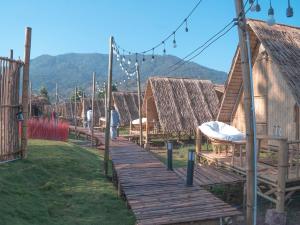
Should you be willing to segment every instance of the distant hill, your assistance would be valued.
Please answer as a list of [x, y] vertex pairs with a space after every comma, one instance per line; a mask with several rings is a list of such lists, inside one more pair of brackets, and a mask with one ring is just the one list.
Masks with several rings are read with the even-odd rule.
[[[70, 93], [74, 88], [76, 84], [80, 87], [90, 91], [91, 87], [92, 72], [96, 72], [97, 81], [102, 84], [107, 79], [108, 59], [107, 54], [84, 54], [71, 53], [55, 56], [43, 55], [31, 60], [30, 71], [30, 79], [33, 83], [33, 87], [36, 91], [43, 85], [49, 90], [50, 95], [53, 95], [55, 88], [55, 83], [58, 82], [60, 95], [66, 96], [70, 96]], [[215, 83], [224, 83], [227, 75], [223, 72], [208, 68], [192, 62], [187, 63], [174, 72], [169, 72], [173, 69], [168, 68], [180, 60], [179, 58], [171, 55], [164, 56], [155, 56], [155, 60], [151, 62], [151, 56], [146, 56], [145, 61], [141, 67], [141, 81], [143, 86], [149, 76], [161, 76], [184, 77], [203, 79], [207, 79], [211, 80]], [[121, 69], [119, 65], [119, 62], [114, 59], [113, 66], [113, 82], [122, 83], [118, 88], [121, 90], [136, 90], [136, 81], [132, 80], [127, 80], [127, 77]], [[134, 63], [135, 57], [131, 57]], [[124, 83], [124, 78], [127, 81]]]

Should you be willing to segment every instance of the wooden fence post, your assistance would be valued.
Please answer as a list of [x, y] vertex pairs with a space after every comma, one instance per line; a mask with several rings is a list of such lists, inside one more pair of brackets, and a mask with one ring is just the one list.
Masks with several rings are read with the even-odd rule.
[[92, 116], [91, 131], [91, 145], [93, 148], [94, 129], [95, 113], [94, 111], [96, 110], [94, 110], [95, 106], [94, 108], [95, 96], [95, 72], [93, 72], [92, 85], [93, 85], [92, 90]]
[[25, 41], [25, 50], [24, 57], [23, 78], [22, 97], [23, 115], [24, 119], [22, 123], [21, 145], [21, 157], [26, 159], [27, 155], [27, 130], [28, 110], [28, 95], [29, 75], [30, 58], [31, 40], [31, 33], [32, 29], [29, 27], [26, 28]]
[[288, 170], [288, 160], [289, 156], [288, 149], [287, 139], [280, 139], [279, 142], [278, 161], [278, 177], [277, 196], [277, 201], [276, 208], [277, 212], [282, 213], [284, 213], [285, 203], [286, 182], [287, 178]]

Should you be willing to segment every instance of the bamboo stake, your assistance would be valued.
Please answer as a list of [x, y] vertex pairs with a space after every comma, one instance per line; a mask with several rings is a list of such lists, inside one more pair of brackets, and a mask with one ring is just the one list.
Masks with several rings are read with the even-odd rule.
[[93, 147], [94, 130], [95, 112], [94, 110], [95, 94], [95, 72], [93, 72], [92, 83], [93, 87], [92, 85], [92, 115], [91, 130], [91, 146]]
[[27, 130], [28, 110], [28, 93], [29, 73], [30, 59], [31, 39], [31, 33], [32, 29], [29, 27], [26, 28], [25, 43], [25, 54], [24, 58], [23, 77], [22, 100], [23, 110], [23, 115], [24, 119], [22, 125], [21, 144], [22, 158], [26, 158], [27, 156]]
[[144, 145], [143, 144], [143, 134], [142, 119], [141, 98], [141, 86], [140, 75], [140, 71], [139, 64], [137, 64], [136, 67], [137, 79], [138, 95], [139, 114], [139, 118], [140, 132], [139, 138], [140, 140], [140, 146]]
[[252, 66], [249, 62], [251, 60], [250, 55], [250, 46], [246, 43], [249, 39], [247, 32], [248, 27], [246, 23], [243, 0], [235, 0], [236, 14], [238, 18], [239, 23], [239, 27], [238, 31], [239, 35], [239, 43], [241, 55], [242, 67], [243, 82], [244, 92], [244, 108], [246, 124], [247, 142], [246, 146], [247, 162], [247, 212], [246, 225], [256, 225], [256, 204], [257, 200], [256, 169], [256, 137], [255, 131], [256, 127], [255, 116], [254, 102], [253, 93], [253, 87], [251, 70]]
[[111, 35], [109, 43], [109, 53], [108, 70], [108, 74], [107, 93], [107, 97], [106, 118], [105, 137], [105, 146], [104, 165], [104, 169], [105, 175], [107, 178], [108, 174], [108, 169], [109, 151], [110, 131], [111, 114], [110, 111], [112, 99], [112, 76], [113, 56], [113, 49], [114, 39]]

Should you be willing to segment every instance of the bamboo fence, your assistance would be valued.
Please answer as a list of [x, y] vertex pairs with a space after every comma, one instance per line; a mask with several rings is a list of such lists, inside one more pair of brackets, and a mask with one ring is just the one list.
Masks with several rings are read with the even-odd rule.
[[1, 57], [0, 58], [0, 162], [12, 160], [20, 157], [21, 153], [19, 141], [19, 126], [17, 117], [17, 113], [21, 110], [20, 99], [19, 101], [20, 81], [20, 70], [23, 65], [23, 62]]

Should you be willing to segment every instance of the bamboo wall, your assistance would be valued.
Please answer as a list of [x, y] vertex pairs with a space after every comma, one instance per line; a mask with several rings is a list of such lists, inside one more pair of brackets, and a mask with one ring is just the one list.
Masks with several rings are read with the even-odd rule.
[[4, 161], [11, 160], [17, 158], [20, 154], [18, 124], [17, 116], [16, 115], [19, 111], [20, 104], [19, 101], [20, 72], [22, 66], [22, 62], [6, 59], [2, 59], [1, 57], [0, 62], [0, 161]]
[[[293, 96], [288, 86], [281, 73], [271, 59], [264, 51], [263, 47], [261, 47], [257, 58], [253, 67], [253, 79], [254, 97], [256, 114], [257, 132], [258, 135], [268, 135], [272, 136], [274, 132], [274, 126], [280, 126], [282, 130], [282, 136], [284, 136], [291, 140], [299, 139], [296, 134], [299, 133], [299, 110], [294, 106], [297, 106]], [[236, 110], [233, 114], [232, 121], [232, 125], [245, 132], [245, 123], [243, 94], [240, 94], [238, 105]]]

